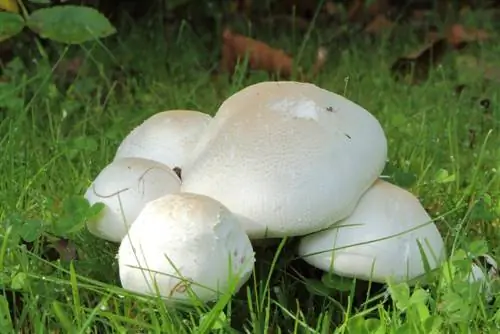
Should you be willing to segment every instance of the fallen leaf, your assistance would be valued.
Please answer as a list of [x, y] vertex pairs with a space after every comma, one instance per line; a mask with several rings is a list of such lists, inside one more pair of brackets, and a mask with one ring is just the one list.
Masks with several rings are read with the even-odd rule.
[[[238, 62], [248, 57], [248, 65], [251, 70], [262, 70], [267, 72], [271, 75], [276, 74], [281, 77], [286, 78], [290, 78], [293, 72], [293, 58], [287, 54], [282, 50], [273, 48], [266, 43], [238, 34], [234, 33], [229, 29], [225, 29], [223, 33], [223, 37], [221, 69], [232, 74], [234, 71]], [[316, 63], [313, 67], [313, 73], [316, 74], [322, 67], [326, 60], [326, 49], [320, 48], [318, 51]], [[302, 70], [297, 67], [298, 74], [302, 77]]]
[[462, 44], [467, 43], [483, 41], [489, 39], [489, 34], [485, 30], [472, 28], [466, 28], [460, 24], [453, 24], [449, 29], [447, 35], [448, 42], [455, 48], [460, 47]]
[[434, 38], [422, 47], [396, 60], [396, 61], [391, 68], [391, 72], [398, 78], [405, 78], [408, 83], [415, 84], [421, 82], [427, 78], [431, 66], [437, 64], [446, 52], [448, 45], [446, 38]]
[[375, 16], [375, 18], [365, 27], [364, 31], [367, 33], [372, 34], [378, 34], [386, 30], [390, 29], [394, 26], [394, 22], [391, 21], [387, 19], [386, 15], [382, 14], [379, 14]]
[[232, 33], [228, 28], [223, 33], [223, 38], [222, 59], [221, 64], [224, 70], [228, 72], [233, 73], [235, 69], [237, 62], [248, 56], [248, 65], [250, 69], [257, 70], [263, 70], [269, 72], [275, 72], [287, 77], [291, 76], [293, 65], [293, 59], [282, 50], [274, 49], [265, 43], [239, 34]]

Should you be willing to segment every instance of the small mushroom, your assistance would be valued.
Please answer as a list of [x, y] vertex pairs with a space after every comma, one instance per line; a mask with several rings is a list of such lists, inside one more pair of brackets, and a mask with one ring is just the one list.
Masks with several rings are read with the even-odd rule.
[[115, 155], [115, 160], [124, 157], [135, 157], [144, 158], [160, 162], [172, 168], [177, 168], [181, 169], [187, 159], [202, 133], [209, 123], [212, 118], [210, 115], [198, 111], [186, 110], [168, 110], [153, 115], [129, 133], [120, 144]]
[[254, 254], [250, 241], [234, 215], [219, 202], [203, 195], [179, 193], [164, 196], [148, 203], [132, 225], [127, 235], [121, 243], [118, 251], [119, 273], [123, 288], [133, 292], [148, 295], [160, 295], [168, 303], [184, 302], [191, 303], [197, 301], [205, 302], [217, 299], [220, 293], [235, 293], [249, 278], [253, 270]]
[[139, 158], [123, 158], [114, 161], [107, 165], [98, 175], [87, 190], [84, 196], [91, 204], [102, 202], [105, 206], [99, 217], [86, 223], [90, 233], [103, 239], [114, 242], [120, 242], [126, 234], [129, 227], [147, 202], [167, 194], [178, 192], [180, 188], [180, 180], [174, 172], [167, 166], [155, 161]]
[[385, 165], [387, 153], [387, 141], [383, 130], [376, 118], [365, 109], [343, 97], [312, 84], [289, 81], [264, 82], [249, 86], [228, 98], [221, 106], [196, 145], [191, 159], [182, 170], [183, 180], [182, 191], [203, 194], [218, 200], [239, 216], [244, 228], [251, 239], [304, 235], [327, 227], [350, 214], [360, 197], [381, 173]]
[[[428, 261], [430, 270], [436, 269], [444, 259], [444, 242], [437, 228], [417, 198], [409, 192], [388, 182], [378, 179], [361, 198], [353, 213], [348, 217], [329, 229], [306, 236], [301, 239], [299, 244], [298, 253], [306, 262], [322, 270], [342, 276], [380, 283], [385, 283], [389, 279], [393, 283], [412, 280], [425, 274], [424, 260]], [[419, 248], [419, 242], [425, 255], [425, 259], [422, 258]]]

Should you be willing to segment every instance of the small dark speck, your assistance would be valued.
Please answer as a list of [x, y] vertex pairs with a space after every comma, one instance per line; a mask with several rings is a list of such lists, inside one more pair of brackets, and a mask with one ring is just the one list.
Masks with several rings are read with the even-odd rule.
[[180, 167], [174, 167], [173, 170], [177, 175], [179, 178], [180, 179], [182, 180], [181, 174], [182, 176], [182, 171]]
[[482, 99], [480, 102], [480, 106], [484, 108], [484, 109], [488, 109], [490, 106], [490, 100], [488, 99]]
[[334, 112], [333, 107], [329, 106], [331, 107], [327, 107], [326, 110], [329, 112], [333, 112], [333, 110]]
[[346, 133], [343, 134], [349, 139], [351, 139], [351, 136]]

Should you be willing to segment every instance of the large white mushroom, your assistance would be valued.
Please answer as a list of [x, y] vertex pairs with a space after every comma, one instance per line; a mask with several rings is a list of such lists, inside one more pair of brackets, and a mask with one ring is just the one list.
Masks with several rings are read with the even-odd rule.
[[[425, 274], [424, 260], [428, 262], [431, 271], [441, 265], [445, 255], [444, 242], [436, 226], [417, 198], [409, 192], [388, 182], [379, 179], [367, 191], [362, 197], [351, 215], [331, 228], [303, 237], [299, 244], [298, 253], [305, 261], [322, 270], [346, 277], [351, 277], [385, 284], [389, 279], [393, 283], [404, 281], [410, 281]], [[421, 256], [420, 245], [425, 258]]]
[[381, 173], [385, 165], [387, 150], [387, 141], [383, 130], [376, 118], [365, 109], [341, 96], [308, 83], [287, 82], [263, 82], [245, 88], [224, 101], [199, 141], [190, 160], [183, 169], [183, 180], [182, 191], [203, 194], [218, 200], [239, 216], [246, 232], [253, 239], [302, 235], [325, 228], [350, 214], [360, 197]]
[[130, 225], [135, 219], [146, 203], [167, 194], [179, 192], [180, 188], [180, 179], [169, 167], [155, 161], [139, 158], [123, 158], [114, 161], [107, 165], [98, 175], [87, 190], [84, 196], [91, 204], [102, 202], [105, 206], [97, 218], [86, 223], [88, 230], [96, 236], [112, 242], [120, 242], [127, 232]]
[[204, 302], [214, 300], [222, 293], [234, 293], [247, 281], [253, 271], [254, 255], [250, 241], [234, 215], [219, 202], [203, 195], [181, 193], [167, 195], [148, 203], [132, 225], [127, 235], [120, 244], [118, 255], [120, 280], [125, 289], [141, 294], [154, 295], [158, 294], [170, 303], [181, 302], [191, 303], [196, 300]]
[[167, 165], [172, 169], [176, 167], [182, 168], [198, 140], [212, 118], [210, 115], [198, 111], [188, 110], [169, 110], [155, 114], [147, 119], [141, 124], [130, 132], [123, 140], [119, 146], [115, 156], [115, 160], [124, 157], [136, 157], [149, 159], [157, 161]]

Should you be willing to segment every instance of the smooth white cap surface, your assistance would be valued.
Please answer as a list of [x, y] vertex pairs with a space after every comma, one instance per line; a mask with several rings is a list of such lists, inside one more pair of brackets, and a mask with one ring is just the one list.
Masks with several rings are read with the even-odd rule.
[[343, 276], [383, 283], [390, 279], [392, 283], [411, 280], [425, 274], [425, 270], [418, 243], [420, 242], [431, 270], [437, 268], [444, 259], [444, 242], [437, 228], [430, 217], [415, 196], [406, 190], [379, 179], [374, 184], [362, 197], [352, 214], [334, 226], [327, 230], [312, 234], [301, 239], [298, 252], [304, 260], [317, 268]]
[[358, 105], [341, 96], [308, 83], [287, 81], [258, 83], [241, 90], [224, 101], [197, 145], [190, 162], [184, 166], [182, 191], [203, 194], [218, 200], [239, 216], [248, 235], [253, 239], [302, 235], [320, 230], [349, 215], [362, 194], [375, 180], [384, 168], [387, 154], [387, 141], [381, 125], [373, 115]]
[[171, 168], [179, 167], [182, 168], [192, 151], [199, 138], [211, 120], [211, 116], [198, 111], [186, 110], [168, 110], [153, 115], [129, 133], [120, 144], [115, 155], [115, 159], [126, 157], [136, 157], [154, 160], [165, 164]]
[[183, 301], [188, 303], [192, 301], [190, 293], [194, 293], [201, 302], [217, 299], [219, 293], [226, 293], [232, 287], [237, 291], [249, 278], [253, 269], [254, 255], [250, 240], [244, 232], [235, 216], [217, 201], [205, 196], [185, 193], [178, 193], [164, 196], [147, 204], [134, 223], [120, 245], [118, 256], [121, 283], [125, 289], [138, 293], [154, 295], [158, 292], [169, 302]]
[[109, 164], [101, 171], [87, 190], [84, 196], [91, 204], [102, 202], [105, 206], [98, 218], [86, 224], [89, 232], [100, 238], [115, 242], [120, 242], [127, 232], [130, 225], [135, 219], [146, 203], [167, 194], [180, 191], [180, 179], [169, 167], [155, 161], [138, 158], [123, 158], [114, 161]]

